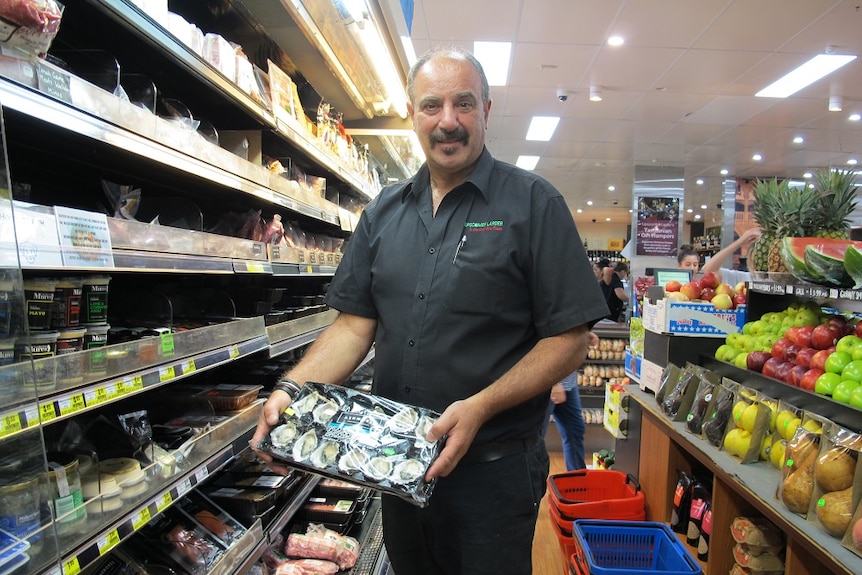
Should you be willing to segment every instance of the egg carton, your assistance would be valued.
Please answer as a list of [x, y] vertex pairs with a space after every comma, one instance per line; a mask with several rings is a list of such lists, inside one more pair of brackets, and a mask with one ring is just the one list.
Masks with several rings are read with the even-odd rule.
[[442, 440], [432, 442], [426, 441], [426, 433], [440, 415], [433, 411], [336, 385], [307, 382], [280, 418], [279, 422], [257, 448], [293, 466], [321, 475], [349, 481], [398, 496], [420, 506], [427, 506], [435, 481], [425, 482], [424, 475], [442, 448]]

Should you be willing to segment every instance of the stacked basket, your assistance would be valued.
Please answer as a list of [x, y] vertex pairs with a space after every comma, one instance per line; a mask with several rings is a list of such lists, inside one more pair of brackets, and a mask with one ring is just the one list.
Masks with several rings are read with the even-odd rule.
[[597, 519], [621, 521], [643, 521], [645, 517], [644, 496], [636, 479], [631, 475], [616, 470], [594, 469], [587, 469], [552, 475], [548, 479], [548, 504], [550, 517], [559, 541], [565, 564], [569, 562], [575, 550], [575, 542], [573, 536], [573, 521], [583, 519]]

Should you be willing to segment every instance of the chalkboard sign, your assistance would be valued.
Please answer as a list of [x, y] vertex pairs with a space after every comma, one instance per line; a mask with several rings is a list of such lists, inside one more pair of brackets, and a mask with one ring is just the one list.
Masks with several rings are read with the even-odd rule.
[[37, 71], [38, 89], [44, 93], [67, 103], [71, 104], [70, 85], [70, 77], [64, 72], [50, 67], [40, 63], [37, 66]]

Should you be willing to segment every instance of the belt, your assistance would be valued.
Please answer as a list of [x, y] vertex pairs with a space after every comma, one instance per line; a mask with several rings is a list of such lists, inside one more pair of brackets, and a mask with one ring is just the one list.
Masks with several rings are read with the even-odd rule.
[[526, 452], [533, 448], [539, 441], [539, 437], [534, 437], [529, 439], [519, 439], [507, 440], [496, 442], [489, 442], [478, 444], [473, 444], [468, 450], [461, 460], [461, 463], [486, 463], [495, 461], [514, 454]]

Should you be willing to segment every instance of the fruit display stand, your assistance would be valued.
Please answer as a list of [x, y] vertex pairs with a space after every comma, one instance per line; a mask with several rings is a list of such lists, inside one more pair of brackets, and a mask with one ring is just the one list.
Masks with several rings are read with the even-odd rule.
[[[785, 561], [787, 574], [816, 574], [829, 573], [850, 575], [862, 573], [862, 559], [841, 545], [840, 540], [827, 535], [822, 529], [788, 510], [774, 498], [779, 477], [775, 469], [764, 463], [742, 464], [734, 457], [687, 431], [684, 422], [673, 422], [663, 414], [651, 393], [634, 388], [629, 391], [632, 399], [640, 405], [642, 413], [640, 432], [641, 450], [648, 449], [651, 456], [640, 459], [638, 477], [645, 494], [646, 516], [647, 521], [670, 522], [678, 469], [691, 473], [696, 469], [706, 469], [713, 475], [712, 492], [713, 519], [709, 555], [705, 571], [709, 574], [729, 573], [734, 564], [733, 549], [735, 543], [729, 530], [734, 517], [762, 515], [785, 533], [787, 541]], [[716, 360], [704, 360], [707, 368], [740, 378], [749, 372]], [[762, 376], [750, 374], [744, 383], [752, 386], [769, 385]], [[842, 421], [852, 413], [833, 411], [833, 416]], [[820, 405], [812, 405], [820, 398], [809, 398], [809, 408], [817, 412]], [[858, 427], [861, 418], [856, 410], [854, 421]]]

